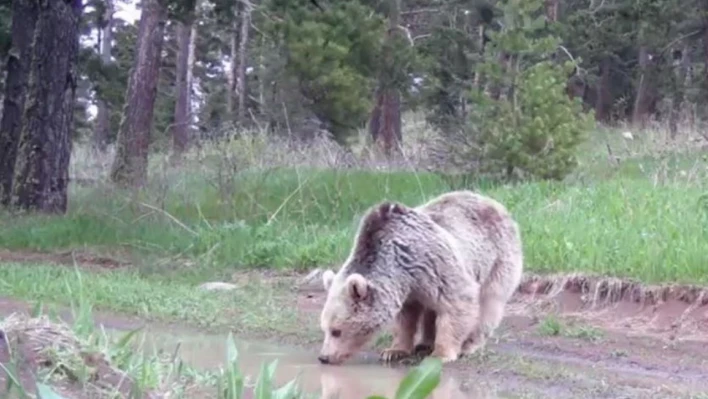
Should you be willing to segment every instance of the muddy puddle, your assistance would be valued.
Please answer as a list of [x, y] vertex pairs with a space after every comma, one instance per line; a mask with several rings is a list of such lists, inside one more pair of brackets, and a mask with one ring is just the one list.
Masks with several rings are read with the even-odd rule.
[[[278, 387], [297, 377], [302, 390], [309, 394], [324, 398], [359, 399], [378, 394], [392, 399], [400, 382], [410, 368], [401, 366], [389, 367], [379, 364], [376, 356], [361, 354], [343, 365], [329, 366], [319, 364], [316, 358], [316, 352], [235, 338], [235, 344], [238, 351], [238, 362], [240, 370], [254, 382], [263, 364], [278, 360], [274, 379]], [[227, 350], [227, 335], [198, 335], [180, 334], [145, 329], [139, 332], [133, 341], [140, 344], [143, 350], [150, 354], [153, 350], [161, 350], [171, 354], [178, 348], [178, 356], [184, 363], [202, 370], [214, 370], [225, 365]], [[468, 392], [463, 392], [459, 383], [453, 375], [443, 375], [439, 385], [431, 397], [441, 399], [479, 398], [498, 397], [493, 395], [472, 395]], [[110, 330], [106, 332], [117, 337], [124, 335], [126, 331]]]

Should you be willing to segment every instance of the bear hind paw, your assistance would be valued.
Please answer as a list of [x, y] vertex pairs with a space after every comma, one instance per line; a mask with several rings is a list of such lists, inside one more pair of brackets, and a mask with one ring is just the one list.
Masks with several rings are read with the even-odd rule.
[[446, 350], [444, 351], [439, 349], [435, 349], [430, 355], [432, 357], [436, 357], [441, 360], [442, 363], [446, 363], [453, 362], [457, 360], [459, 356], [459, 353], [455, 351], [451, 350]]

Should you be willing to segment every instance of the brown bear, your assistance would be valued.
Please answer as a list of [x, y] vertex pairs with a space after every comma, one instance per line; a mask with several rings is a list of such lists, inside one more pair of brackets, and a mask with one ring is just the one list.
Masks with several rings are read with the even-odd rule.
[[[518, 225], [504, 206], [492, 199], [470, 191], [456, 191], [444, 194], [418, 207], [408, 207], [400, 203], [386, 202], [373, 207], [364, 215], [358, 229], [351, 252], [338, 273], [328, 270], [323, 273], [323, 283], [328, 295], [321, 314], [321, 326], [325, 337], [318, 360], [326, 364], [340, 364], [362, 348], [385, 325], [394, 320], [393, 343], [381, 355], [385, 361], [411, 355], [416, 348], [432, 347], [432, 355], [446, 362], [454, 361], [462, 354], [469, 354], [482, 347], [501, 322], [506, 304], [515, 291], [522, 277], [523, 261], [521, 237]], [[421, 318], [423, 339], [420, 346], [415, 346], [414, 338]]]

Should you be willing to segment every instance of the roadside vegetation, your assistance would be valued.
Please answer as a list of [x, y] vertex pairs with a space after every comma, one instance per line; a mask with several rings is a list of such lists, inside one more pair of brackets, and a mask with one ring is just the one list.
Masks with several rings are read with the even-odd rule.
[[[34, 397], [41, 399], [63, 399], [88, 397], [113, 398], [132, 398], [155, 397], [236, 399], [247, 396], [259, 399], [295, 399], [311, 397], [302, 391], [297, 378], [277, 387], [274, 379], [278, 364], [277, 360], [261, 364], [259, 375], [244, 375], [239, 365], [239, 353], [231, 332], [226, 337], [226, 353], [220, 354], [225, 360], [224, 365], [215, 370], [200, 370], [180, 360], [179, 347], [172, 353], [149, 351], [141, 345], [139, 330], [130, 331], [118, 336], [95, 326], [91, 304], [81, 288], [74, 295], [71, 305], [74, 322], [70, 325], [45, 310], [41, 304], [35, 307], [29, 315], [14, 313], [0, 320], [3, 350], [0, 354], [1, 381], [0, 394], [3, 398], [27, 399]], [[426, 359], [410, 371], [400, 382], [393, 399], [422, 399], [428, 397], [440, 382], [442, 365], [438, 359]]]

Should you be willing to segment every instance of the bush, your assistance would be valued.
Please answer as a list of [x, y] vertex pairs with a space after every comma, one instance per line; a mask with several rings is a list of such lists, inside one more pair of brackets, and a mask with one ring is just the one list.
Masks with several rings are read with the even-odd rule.
[[561, 180], [577, 166], [576, 147], [583, 141], [584, 133], [594, 127], [594, 117], [583, 111], [580, 103], [569, 98], [565, 91], [565, 83], [574, 66], [571, 62], [560, 64], [552, 60], [560, 41], [549, 33], [540, 0], [527, 1], [509, 0], [500, 3], [503, 10], [504, 26], [499, 32], [490, 32], [491, 41], [486, 47], [483, 61], [477, 65], [478, 84], [470, 90], [472, 102], [467, 118], [467, 125], [454, 131], [444, 132], [443, 155], [454, 165], [468, 172], [474, 172], [506, 179], [516, 177]]
[[565, 78], [567, 69], [554, 65], [550, 62], [541, 62], [522, 72], [518, 78], [517, 87], [512, 97], [499, 100], [480, 101], [478, 106], [471, 115], [471, 123], [479, 129], [480, 150], [478, 154], [484, 171], [493, 174], [503, 173], [508, 179], [515, 172], [520, 173], [525, 177], [560, 180], [573, 171], [577, 165], [576, 146], [582, 142], [585, 133], [593, 127], [593, 117], [583, 112], [581, 104], [572, 100], [565, 93]]
[[286, 69], [289, 75], [296, 80], [300, 92], [307, 100], [313, 112], [326, 126], [340, 144], [346, 144], [349, 138], [365, 123], [372, 104], [372, 93], [378, 68], [378, 61], [381, 55], [384, 30], [383, 18], [366, 5], [358, 2], [343, 2], [334, 4], [325, 11], [318, 10], [307, 0], [289, 1], [273, 0], [268, 3], [268, 9], [278, 18], [273, 18], [267, 27], [275, 36], [287, 60]]

